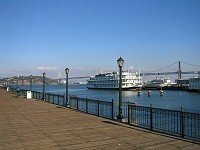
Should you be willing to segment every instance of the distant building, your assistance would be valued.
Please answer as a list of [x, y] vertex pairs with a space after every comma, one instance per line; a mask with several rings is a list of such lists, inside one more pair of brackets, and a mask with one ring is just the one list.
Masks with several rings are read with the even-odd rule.
[[189, 84], [189, 79], [177, 79], [176, 81], [177, 85], [184, 86], [188, 86]]
[[189, 90], [192, 91], [200, 91], [200, 77], [196, 78], [190, 78], [189, 81]]

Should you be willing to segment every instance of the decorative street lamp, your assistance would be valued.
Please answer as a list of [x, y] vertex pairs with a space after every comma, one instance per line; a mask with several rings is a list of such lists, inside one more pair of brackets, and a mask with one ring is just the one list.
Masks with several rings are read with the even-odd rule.
[[42, 99], [45, 100], [45, 77], [46, 73], [44, 71], [43, 76], [43, 95]]
[[66, 75], [66, 108], [68, 105], [68, 80], [69, 68], [67, 68], [65, 69]]
[[18, 84], [19, 76], [17, 76], [17, 87], [18, 89]]
[[119, 107], [117, 119], [119, 122], [122, 122], [123, 118], [124, 120], [122, 113], [122, 69], [124, 62], [124, 60], [120, 57], [117, 61], [119, 68]]
[[7, 87], [10, 88], [10, 79], [8, 77], [7, 83]]
[[7, 89], [8, 85], [8, 78], [6, 78], [5, 86]]
[[32, 80], [33, 76], [31, 74], [30, 76], [30, 91], [32, 91]]

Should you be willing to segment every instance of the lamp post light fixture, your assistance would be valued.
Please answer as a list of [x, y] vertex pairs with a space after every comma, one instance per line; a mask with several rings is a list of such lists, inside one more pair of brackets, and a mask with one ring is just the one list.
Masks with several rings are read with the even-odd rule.
[[46, 73], [44, 71], [43, 76], [43, 95], [42, 99], [45, 100], [45, 77]]
[[119, 68], [119, 106], [118, 110], [119, 108], [118, 113], [117, 119], [119, 122], [123, 122], [122, 121], [124, 118], [122, 114], [122, 69], [124, 62], [124, 60], [120, 57], [117, 61]]
[[30, 91], [32, 91], [32, 80], [33, 76], [31, 74], [30, 76]]
[[66, 108], [68, 105], [68, 80], [69, 68], [67, 68], [65, 69], [66, 75]]

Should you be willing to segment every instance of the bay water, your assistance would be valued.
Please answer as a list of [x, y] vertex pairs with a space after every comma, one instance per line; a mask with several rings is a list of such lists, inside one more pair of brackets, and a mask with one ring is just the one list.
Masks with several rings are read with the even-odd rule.
[[[160, 91], [158, 90], [153, 90], [151, 96], [148, 96], [148, 90], [142, 90], [140, 96], [138, 96], [138, 92], [136, 91], [122, 91], [122, 101], [125, 102], [132, 102], [140, 106], [145, 106], [149, 107], [151, 105], [155, 108], [169, 109], [172, 110], [181, 110], [181, 106], [183, 109], [183, 111], [188, 112], [200, 113], [200, 94], [197, 92], [175, 91], [165, 90], [163, 96], [160, 96]], [[94, 90], [88, 89], [87, 90], [86, 85], [69, 85], [69, 95], [78, 96], [78, 97], [91, 99], [105, 101], [110, 101], [114, 100], [114, 102], [118, 102], [119, 92], [116, 90]], [[48, 92], [56, 94], [65, 94], [66, 89], [65, 85], [46, 85], [45, 87], [45, 91]], [[32, 88], [33, 91], [41, 91], [43, 90], [43, 86], [41, 85], [33, 85]], [[24, 84], [23, 89], [29, 90], [30, 89], [30, 85], [25, 85]]]

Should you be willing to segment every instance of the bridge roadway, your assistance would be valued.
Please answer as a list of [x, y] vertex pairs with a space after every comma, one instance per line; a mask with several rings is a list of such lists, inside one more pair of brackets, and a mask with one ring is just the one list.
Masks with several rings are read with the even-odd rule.
[[79, 149], [90, 150], [94, 149], [96, 150], [100, 149], [105, 150], [105, 149], [112, 150], [122, 149], [131, 150], [141, 149], [148, 150], [164, 150], [175, 149], [200, 150], [200, 144], [166, 135], [155, 133], [150, 131], [120, 123], [107, 119], [83, 113], [73, 110], [64, 108], [45, 102], [32, 99], [27, 100], [26, 98], [21, 97], [17, 98], [12, 94], [9, 93], [4, 90], [0, 89], [0, 150], [64, 150]]
[[[161, 72], [153, 73], [155, 72], [147, 73], [140, 73], [140, 76], [148, 76], [155, 75], [153, 76], [158, 75], [174, 75], [179, 74], [180, 77], [182, 74], [187, 74], [185, 75], [190, 74], [199, 74], [200, 76], [200, 71], [188, 71], [184, 72], [180, 71], [182, 72], [177, 71], [175, 72]], [[67, 78], [70, 80], [71, 79], [83, 79], [88, 78], [88, 79], [93, 76], [78, 76], [80, 77], [76, 76], [78, 77], [71, 77]], [[60, 78], [60, 80], [66, 80], [66, 78]]]

